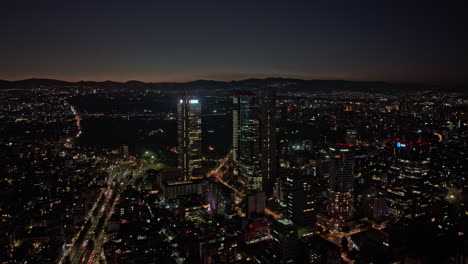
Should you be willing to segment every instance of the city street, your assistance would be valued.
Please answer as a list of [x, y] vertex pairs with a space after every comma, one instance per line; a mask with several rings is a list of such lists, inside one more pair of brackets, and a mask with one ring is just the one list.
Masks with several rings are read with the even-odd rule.
[[107, 188], [103, 189], [85, 219], [85, 223], [79, 231], [74, 237], [71, 244], [63, 256], [59, 259], [58, 263], [68, 263], [64, 260], [69, 259], [71, 263], [93, 263], [96, 255], [95, 249], [100, 249], [102, 244], [105, 227], [108, 220], [112, 214], [115, 203], [117, 202], [120, 194], [131, 180], [130, 173], [131, 169], [124, 169], [120, 168], [110, 173], [107, 182]]

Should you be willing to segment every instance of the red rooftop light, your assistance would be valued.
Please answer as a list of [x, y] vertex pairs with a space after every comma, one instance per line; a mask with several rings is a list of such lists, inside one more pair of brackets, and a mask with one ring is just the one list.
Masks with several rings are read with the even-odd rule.
[[350, 144], [340, 143], [336, 143], [337, 146], [343, 146], [350, 147], [350, 148], [354, 146]]

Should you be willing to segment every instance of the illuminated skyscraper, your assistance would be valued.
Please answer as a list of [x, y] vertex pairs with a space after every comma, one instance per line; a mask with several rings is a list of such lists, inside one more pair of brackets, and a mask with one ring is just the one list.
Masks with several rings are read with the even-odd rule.
[[178, 167], [183, 169], [183, 175], [186, 180], [192, 177], [193, 169], [201, 167], [202, 152], [201, 139], [202, 131], [201, 108], [201, 104], [198, 99], [190, 98], [186, 95], [183, 99], [180, 100], [177, 106], [178, 141]]
[[260, 116], [258, 104], [256, 96], [251, 93], [241, 93], [233, 97], [234, 108], [233, 113], [233, 137], [234, 159], [237, 163], [241, 177], [240, 179], [246, 190], [261, 190], [262, 186], [262, 178], [260, 160], [261, 147], [260, 136]]
[[268, 87], [261, 90], [261, 168], [263, 185], [263, 189], [268, 195], [272, 194], [275, 181], [277, 177], [277, 135], [275, 118], [276, 114], [276, 89], [273, 87]]
[[232, 137], [233, 147], [233, 159], [234, 161], [238, 161], [239, 153], [239, 148], [240, 128], [240, 121], [239, 117], [240, 105], [240, 100], [239, 95], [234, 95], [236, 96], [233, 96], [233, 133], [232, 132], [233, 138]]
[[298, 173], [294, 173], [293, 175], [285, 177], [284, 182], [284, 202], [286, 205], [286, 209], [285, 216], [299, 226], [305, 226], [307, 225], [311, 226], [315, 224], [316, 195], [313, 190], [313, 181], [312, 177], [305, 175], [301, 175]]
[[276, 219], [272, 222], [272, 226], [273, 250], [275, 258], [272, 263], [297, 263], [296, 260], [298, 257], [298, 231], [297, 227], [291, 220], [284, 218], [280, 219]]
[[390, 186], [387, 190], [388, 211], [390, 218], [396, 221], [400, 220], [404, 221], [424, 216], [428, 214], [433, 197], [434, 190], [430, 176], [430, 144], [426, 143], [396, 139], [388, 141], [389, 158]]
[[352, 216], [354, 208], [354, 180], [353, 176], [354, 162], [354, 155], [352, 146], [350, 145], [338, 143], [330, 148], [329, 177], [329, 184], [328, 188], [329, 196], [329, 214], [336, 223], [344, 222]]

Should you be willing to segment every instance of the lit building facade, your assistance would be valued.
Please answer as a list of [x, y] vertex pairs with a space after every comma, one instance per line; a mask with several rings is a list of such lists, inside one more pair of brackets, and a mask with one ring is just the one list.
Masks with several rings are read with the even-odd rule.
[[267, 87], [262, 89], [261, 94], [261, 160], [261, 170], [262, 174], [263, 190], [270, 196], [273, 192], [273, 188], [277, 175], [277, 168], [278, 164], [277, 159], [277, 143], [276, 116], [276, 88], [272, 87]]
[[207, 178], [202, 182], [204, 183], [203, 188], [204, 193], [206, 198], [206, 202], [210, 205], [210, 209], [215, 211], [220, 214], [226, 215], [234, 212], [235, 208], [235, 203], [234, 205], [235, 197], [235, 192], [231, 189], [213, 178]]
[[202, 152], [202, 127], [201, 108], [201, 104], [198, 99], [192, 98], [185, 96], [184, 98], [179, 100], [177, 107], [178, 144], [178, 167], [183, 170], [183, 176], [186, 180], [191, 178], [193, 170], [197, 168], [201, 168]]
[[262, 190], [262, 179], [260, 159], [261, 155], [260, 128], [260, 117], [259, 108], [256, 96], [251, 93], [244, 93], [234, 96], [233, 101], [234, 105], [233, 114], [233, 135], [234, 161], [236, 161], [240, 175], [240, 179], [246, 191], [258, 190]]
[[202, 183], [198, 180], [180, 180], [182, 181], [175, 180], [171, 180], [169, 181], [165, 181], [163, 184], [162, 188], [164, 196], [164, 200], [167, 201], [171, 199], [175, 199], [179, 196], [198, 194], [196, 195], [202, 194]]
[[275, 219], [272, 224], [272, 228], [273, 250], [276, 257], [274, 261], [276, 263], [295, 263], [298, 256], [298, 233], [297, 226], [289, 219], [284, 218], [282, 219]]
[[419, 142], [413, 142], [405, 140], [396, 139], [394, 140], [389, 140], [387, 144], [387, 150], [389, 150], [389, 168], [388, 166], [390, 186], [387, 190], [388, 211], [389, 217], [396, 221], [400, 220], [404, 221], [425, 216], [428, 212], [433, 199], [434, 189], [431, 182], [430, 165], [430, 144]]
[[246, 244], [251, 244], [260, 242], [266, 240], [271, 239], [270, 230], [270, 222], [268, 218], [266, 217], [256, 217], [248, 222], [247, 226], [244, 230], [244, 239]]
[[354, 209], [354, 179], [353, 175], [354, 165], [354, 157], [353, 148], [351, 145], [338, 143], [330, 148], [329, 175], [329, 184], [328, 188], [329, 198], [329, 214], [333, 221], [337, 223], [344, 222], [352, 217]]
[[312, 177], [305, 175], [294, 175], [285, 177], [284, 182], [284, 202], [286, 205], [286, 214], [287, 218], [292, 220], [296, 225], [301, 226], [311, 226], [315, 224], [316, 204], [316, 195], [314, 195]]

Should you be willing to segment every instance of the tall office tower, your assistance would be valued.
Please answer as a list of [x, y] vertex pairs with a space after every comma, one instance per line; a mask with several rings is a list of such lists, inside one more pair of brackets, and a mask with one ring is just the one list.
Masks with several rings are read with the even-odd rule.
[[271, 87], [262, 88], [260, 101], [261, 115], [261, 158], [262, 186], [263, 190], [270, 196], [273, 192], [273, 188], [277, 175], [277, 168], [278, 164], [277, 159], [277, 134], [275, 118], [276, 114], [276, 88]]
[[330, 148], [329, 175], [329, 184], [328, 188], [329, 196], [329, 214], [332, 218], [332, 219], [338, 226], [340, 222], [344, 222], [352, 216], [354, 208], [354, 179], [353, 175], [354, 163], [354, 155], [352, 146], [347, 144], [338, 143]]
[[272, 263], [296, 263], [296, 259], [298, 256], [298, 232], [297, 227], [291, 220], [284, 218], [280, 219], [275, 219], [272, 223], [272, 229], [273, 246], [274, 256], [277, 258], [272, 260]]
[[177, 108], [178, 139], [178, 167], [183, 170], [183, 176], [185, 180], [190, 179], [192, 175], [193, 169], [201, 167], [202, 152], [201, 139], [202, 131], [201, 124], [202, 126], [201, 113], [201, 104], [197, 98], [189, 98], [186, 93], [184, 98], [180, 99]]
[[421, 217], [427, 214], [431, 206], [435, 189], [433, 185], [429, 168], [430, 164], [430, 144], [426, 143], [396, 139], [388, 141], [387, 149], [389, 152], [389, 174], [390, 188], [387, 188], [388, 212], [389, 216], [395, 221], [405, 221]]
[[256, 96], [251, 93], [242, 93], [235, 96], [233, 100], [234, 105], [233, 116], [233, 147], [235, 152], [234, 159], [237, 162], [241, 176], [240, 180], [246, 191], [257, 191], [262, 189], [262, 178], [260, 164], [261, 145], [260, 138], [260, 114]]
[[233, 117], [232, 115], [233, 123], [233, 129], [232, 133], [233, 139], [232, 137], [233, 147], [233, 155], [232, 157], [233, 161], [237, 162], [239, 158], [239, 149], [240, 129], [240, 120], [239, 116], [240, 108], [240, 95], [239, 94], [233, 96]]
[[286, 217], [292, 220], [296, 225], [301, 226], [313, 226], [315, 223], [315, 219], [316, 197], [313, 190], [313, 178], [309, 176], [305, 175], [299, 175], [299, 173], [294, 173], [294, 176], [289, 176], [285, 177], [284, 182], [284, 201], [286, 205]]

